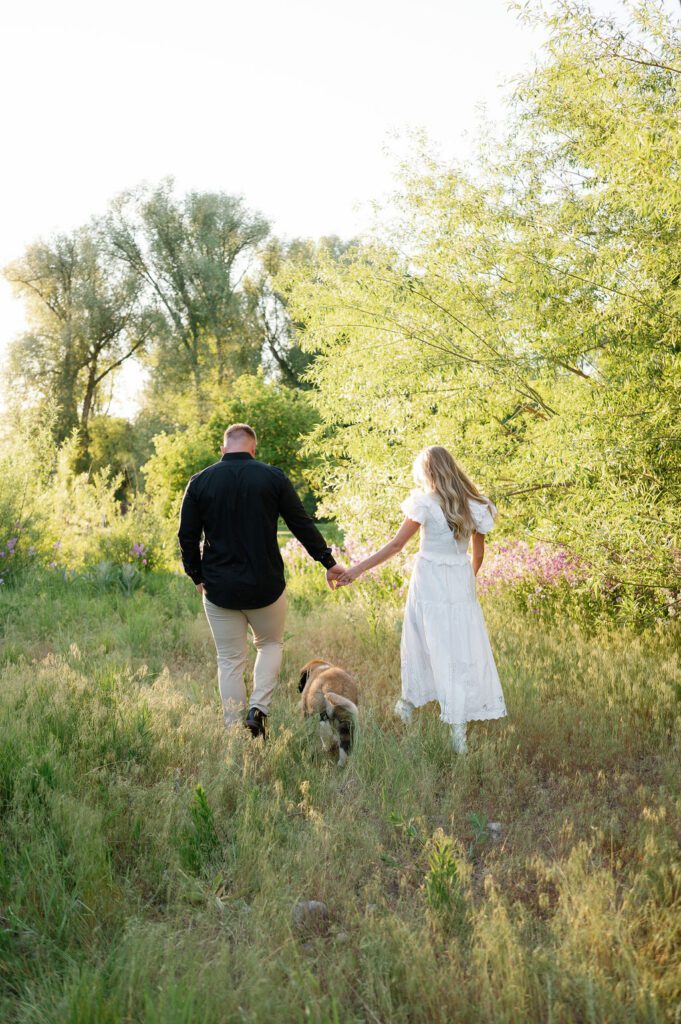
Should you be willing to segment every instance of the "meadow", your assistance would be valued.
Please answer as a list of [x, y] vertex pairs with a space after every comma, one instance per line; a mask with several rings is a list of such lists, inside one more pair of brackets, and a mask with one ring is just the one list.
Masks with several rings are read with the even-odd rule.
[[[222, 730], [211, 639], [192, 585], [174, 573], [153, 572], [130, 594], [107, 580], [38, 570], [1, 594], [0, 769], [0, 1018], [8, 1024], [83, 1024], [302, 1021], [330, 1024], [369, 1022], [546, 1022], [674, 1022], [681, 1015], [681, 796], [679, 789], [681, 698], [678, 629], [586, 633], [564, 621], [553, 626], [517, 609], [500, 593], [485, 595], [485, 610], [509, 709], [508, 721], [475, 724], [466, 757], [454, 755], [434, 707], [423, 708], [410, 730], [391, 716], [399, 687], [400, 602], [372, 601], [371, 584], [309, 600], [292, 580], [285, 660], [266, 745]], [[362, 684], [361, 733], [347, 768], [342, 772], [322, 754], [313, 724], [302, 722], [297, 707], [298, 667], [313, 655], [336, 661], [355, 673]], [[291, 920], [295, 902], [322, 899], [329, 908], [329, 927], [321, 934], [300, 934]]]
[[[0, 272], [22, 304], [23, 326], [6, 347], [0, 378], [0, 1024], [681, 1024], [681, 411], [681, 30], [667, 3], [633, 0], [609, 15], [602, 3], [539, 0], [510, 6], [539, 47], [530, 64], [508, 82], [498, 125], [484, 117], [457, 157], [453, 137], [430, 141], [419, 131], [395, 139], [390, 194], [357, 197], [372, 223], [355, 237], [305, 237], [315, 203], [306, 186], [299, 228], [278, 210], [258, 212], [263, 193], [241, 196], [230, 160], [205, 192], [205, 145], [191, 116], [176, 138], [201, 164], [199, 175], [134, 183], [109, 197], [84, 189], [76, 213], [64, 213], [59, 189], [48, 188], [44, 228]], [[213, 646], [196, 591], [178, 572], [177, 518], [187, 480], [218, 459], [228, 424], [255, 427], [258, 458], [284, 471], [344, 561], [359, 561], [397, 531], [417, 452], [431, 445], [446, 446], [500, 511], [478, 586], [509, 710], [508, 720], [472, 724], [467, 755], [457, 757], [434, 705], [421, 709], [407, 729], [391, 711], [400, 690], [399, 639], [413, 547], [351, 588], [330, 593], [321, 572], [286, 529], [279, 530], [290, 595], [285, 657], [266, 744], [223, 730]], [[297, 688], [301, 665], [317, 656], [354, 672], [361, 686], [359, 735], [345, 770], [322, 752], [315, 723], [301, 720]], [[391, 11], [361, 32], [368, 58], [356, 74], [325, 75], [340, 90], [364, 80], [373, 124], [392, 88], [373, 65], [399, 13]], [[277, 121], [296, 151], [293, 165], [315, 169], [304, 150], [334, 131], [298, 131], [277, 89]], [[290, 78], [300, 46], [294, 12], [280, 5], [292, 35], [276, 39]], [[315, 929], [297, 915], [301, 901], [323, 901], [328, 912]], [[272, 115], [254, 116], [251, 89], [241, 104], [261, 137]], [[363, 169], [368, 138], [362, 129], [347, 157]], [[66, 125], [92, 151], [91, 132], [74, 115]], [[157, 89], [147, 137], [171, 92]], [[319, 202], [320, 225], [334, 232], [333, 206]], [[300, 63], [300, 98], [310, 95], [310, 64]], [[342, 101], [343, 127], [352, 139], [353, 104]], [[202, 76], [195, 77], [199, 112], [209, 100]], [[32, 32], [31, 80], [42, 81]], [[258, 39], [250, 39], [249, 68], [258, 69]], [[327, 176], [313, 175], [326, 197]]]

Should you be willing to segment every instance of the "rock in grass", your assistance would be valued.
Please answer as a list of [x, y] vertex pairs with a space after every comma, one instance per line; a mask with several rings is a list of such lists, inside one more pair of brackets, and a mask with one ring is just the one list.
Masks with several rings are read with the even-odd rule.
[[500, 841], [502, 837], [503, 825], [499, 822], [489, 822], [487, 826], [488, 831], [493, 842], [494, 841]]
[[327, 905], [323, 902], [314, 900], [308, 900], [295, 903], [292, 912], [292, 919], [295, 930], [302, 936], [306, 937], [326, 934], [329, 927], [329, 913]]

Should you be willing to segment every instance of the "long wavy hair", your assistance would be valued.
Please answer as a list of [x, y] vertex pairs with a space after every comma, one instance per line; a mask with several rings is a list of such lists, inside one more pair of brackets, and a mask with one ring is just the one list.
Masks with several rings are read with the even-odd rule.
[[446, 448], [437, 445], [425, 448], [416, 457], [413, 467], [414, 482], [425, 492], [434, 494], [440, 503], [447, 522], [456, 539], [469, 537], [475, 528], [469, 504], [471, 500], [482, 502], [488, 506], [493, 517], [497, 511], [490, 499], [483, 495]]

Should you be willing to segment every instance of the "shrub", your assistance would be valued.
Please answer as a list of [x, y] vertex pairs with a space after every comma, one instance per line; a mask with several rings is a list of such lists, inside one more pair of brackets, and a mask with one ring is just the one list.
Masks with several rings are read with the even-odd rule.
[[206, 423], [192, 425], [174, 434], [163, 433], [154, 438], [155, 452], [143, 468], [146, 489], [165, 515], [177, 508], [178, 500], [191, 476], [219, 459], [225, 428], [232, 422], [250, 422], [258, 434], [258, 458], [279, 467], [290, 476], [295, 486], [309, 499], [307, 476], [312, 470], [313, 460], [301, 454], [301, 438], [310, 432], [316, 421], [316, 414], [304, 393], [287, 388], [258, 374], [241, 376], [234, 382], [226, 398], [216, 404], [214, 410]]

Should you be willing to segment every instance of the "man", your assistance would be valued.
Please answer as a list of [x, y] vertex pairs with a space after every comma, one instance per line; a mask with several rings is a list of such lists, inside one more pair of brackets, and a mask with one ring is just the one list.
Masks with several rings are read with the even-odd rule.
[[303, 506], [290, 480], [280, 469], [255, 460], [257, 436], [248, 424], [236, 423], [226, 429], [221, 460], [191, 478], [183, 497], [178, 534], [184, 568], [201, 595], [217, 651], [219, 687], [226, 727], [241, 724], [246, 702], [244, 671], [247, 654], [247, 630], [250, 625], [257, 651], [253, 688], [245, 724], [254, 736], [265, 736], [266, 717], [281, 665], [286, 606], [284, 568], [277, 540], [277, 524], [279, 515], [313, 558], [326, 568], [327, 583], [332, 589], [344, 570], [333, 558], [330, 548]]

